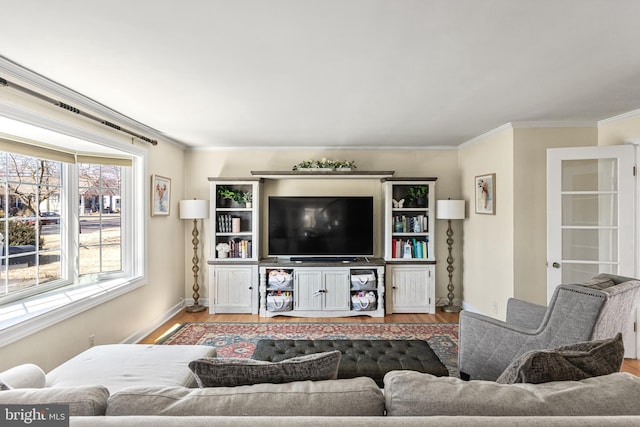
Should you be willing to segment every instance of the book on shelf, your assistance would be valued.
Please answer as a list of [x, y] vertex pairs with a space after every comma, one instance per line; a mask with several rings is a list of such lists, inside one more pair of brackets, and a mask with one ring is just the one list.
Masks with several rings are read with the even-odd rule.
[[240, 231], [240, 218], [225, 214], [222, 214], [217, 216], [217, 231], [223, 233], [232, 233], [230, 232], [239, 233]]
[[428, 232], [428, 215], [407, 216], [403, 215], [398, 215], [393, 217], [393, 231], [399, 233], [410, 233], [415, 232], [417, 233]]
[[392, 241], [392, 258], [429, 259], [428, 248], [428, 239], [423, 240], [419, 239], [404, 239], [394, 238]]
[[231, 239], [227, 242], [230, 247], [229, 258], [252, 258], [252, 241], [244, 239]]

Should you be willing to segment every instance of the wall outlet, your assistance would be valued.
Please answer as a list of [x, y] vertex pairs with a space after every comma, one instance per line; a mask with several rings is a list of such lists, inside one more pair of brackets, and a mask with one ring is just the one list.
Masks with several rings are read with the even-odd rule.
[[91, 334], [90, 336], [89, 334], [89, 347], [93, 347], [95, 344], [95, 334]]

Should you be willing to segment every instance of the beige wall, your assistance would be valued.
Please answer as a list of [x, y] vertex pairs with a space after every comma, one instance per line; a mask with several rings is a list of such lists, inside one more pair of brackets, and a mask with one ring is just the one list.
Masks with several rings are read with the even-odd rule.
[[[148, 146], [149, 154], [146, 175], [157, 174], [172, 178], [171, 216], [167, 217], [148, 217], [147, 228], [148, 233], [147, 248], [148, 261], [147, 284], [139, 288], [7, 346], [0, 348], [0, 370], [22, 363], [35, 363], [47, 371], [89, 347], [89, 335], [95, 335], [95, 344], [118, 343], [158, 323], [169, 310], [184, 298], [184, 275], [185, 267], [183, 238], [186, 232], [184, 221], [178, 219], [177, 201], [183, 197], [184, 181], [184, 151], [171, 144], [161, 142], [155, 147]], [[131, 138], [121, 136], [122, 144], [131, 144]]]
[[514, 297], [538, 304], [546, 304], [547, 298], [546, 274], [546, 153], [548, 148], [589, 146], [596, 144], [597, 128], [515, 128], [514, 133], [514, 244]]
[[[467, 218], [464, 222], [464, 231], [463, 254], [464, 264], [462, 292], [465, 306], [474, 311], [478, 311], [493, 316], [504, 317], [506, 300], [513, 295], [513, 284], [514, 280], [513, 265], [514, 256], [513, 215], [514, 210], [513, 201], [513, 158], [514, 154], [513, 139], [513, 129], [509, 128], [462, 147], [459, 153], [460, 158], [459, 165], [462, 177], [462, 196], [467, 202]], [[475, 214], [475, 176], [495, 173], [495, 215]]]
[[598, 129], [598, 145], [613, 145], [624, 144], [629, 139], [636, 139], [635, 143], [639, 143], [638, 139], [640, 138], [640, 110], [637, 110], [635, 115], [630, 115], [630, 117], [622, 118], [618, 118], [608, 121], [600, 125]]
[[[419, 176], [438, 177], [436, 188], [436, 198], [459, 198], [459, 175], [456, 150], [276, 150], [193, 150], [186, 153], [186, 196], [209, 199], [209, 177], [250, 177], [252, 171], [289, 171], [296, 164], [303, 160], [327, 158], [339, 160], [355, 160], [358, 170], [369, 171], [395, 171], [395, 176], [415, 177]], [[382, 187], [379, 179], [288, 179], [284, 180], [266, 180], [263, 189], [264, 202], [268, 195], [301, 194], [346, 194], [373, 195], [375, 200], [382, 201]], [[438, 263], [436, 278], [436, 297], [445, 297], [448, 278], [445, 268], [446, 250], [445, 235], [446, 223], [436, 220], [436, 251]], [[374, 221], [381, 226], [376, 230], [376, 256], [382, 256], [382, 221], [381, 203], [377, 203]], [[203, 277], [207, 277], [206, 261], [209, 256], [210, 224], [205, 224], [201, 240], [204, 244], [203, 253]], [[188, 273], [185, 277], [185, 294], [190, 297], [193, 278]], [[191, 253], [185, 253], [184, 257], [186, 264], [191, 262]], [[201, 293], [203, 298], [208, 298], [208, 289], [203, 289]], [[266, 236], [263, 232], [261, 246], [265, 244]], [[186, 242], [191, 240], [185, 236]]]
[[[460, 168], [462, 172], [463, 194], [469, 205], [468, 217], [464, 224], [464, 303], [469, 309], [500, 318], [505, 318], [507, 298], [513, 297], [540, 304], [546, 304], [546, 154], [547, 148], [596, 145], [597, 139], [597, 128], [534, 128], [508, 127], [500, 132], [487, 136], [462, 147], [460, 151]], [[474, 199], [474, 176], [488, 173], [496, 173], [496, 215], [485, 215], [475, 214]]]

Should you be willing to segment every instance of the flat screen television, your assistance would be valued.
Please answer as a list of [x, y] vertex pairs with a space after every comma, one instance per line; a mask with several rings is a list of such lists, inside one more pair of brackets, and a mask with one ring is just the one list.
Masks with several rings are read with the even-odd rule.
[[270, 256], [299, 257], [355, 257], [372, 256], [374, 243], [373, 230], [373, 197], [367, 196], [271, 196], [268, 200], [268, 252]]

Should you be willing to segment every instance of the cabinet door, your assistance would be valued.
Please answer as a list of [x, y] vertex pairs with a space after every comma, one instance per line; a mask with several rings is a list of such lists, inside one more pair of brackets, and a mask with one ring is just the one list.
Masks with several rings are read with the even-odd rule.
[[252, 266], [240, 266], [236, 267], [216, 266], [214, 270], [213, 294], [215, 310], [217, 312], [234, 312], [238, 313], [247, 312], [252, 312], [252, 304], [254, 269]]
[[322, 299], [324, 287], [322, 281], [322, 274], [321, 270], [314, 270], [296, 269], [294, 281], [294, 309], [299, 310], [322, 310]]
[[350, 310], [350, 274], [348, 270], [341, 270], [333, 271], [329, 270], [323, 272], [324, 291], [324, 310]]
[[387, 277], [391, 286], [387, 294], [391, 304], [392, 312], [405, 313], [412, 313], [429, 312], [431, 303], [429, 296], [431, 283], [429, 266], [392, 266]]

